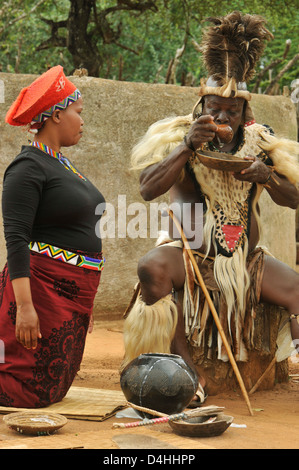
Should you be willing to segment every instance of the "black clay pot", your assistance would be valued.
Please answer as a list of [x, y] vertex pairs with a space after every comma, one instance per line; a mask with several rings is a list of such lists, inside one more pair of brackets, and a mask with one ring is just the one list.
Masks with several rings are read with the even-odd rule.
[[[185, 362], [181, 356], [170, 354], [151, 353], [140, 355], [130, 363], [126, 367], [121, 374], [120, 381], [121, 388], [128, 402], [146, 408], [168, 414], [174, 414], [182, 412], [191, 401], [198, 387], [198, 379], [195, 373]], [[154, 417], [150, 414], [138, 411], [139, 415], [143, 417]]]

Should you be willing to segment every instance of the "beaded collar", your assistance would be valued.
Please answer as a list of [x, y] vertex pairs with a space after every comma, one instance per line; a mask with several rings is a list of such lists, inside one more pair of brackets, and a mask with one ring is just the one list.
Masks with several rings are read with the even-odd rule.
[[59, 161], [67, 170], [71, 170], [72, 171], [78, 176], [82, 179], [86, 181], [86, 180], [73, 166], [66, 157], [63, 156], [62, 153], [58, 152], [55, 151], [48, 146], [43, 143], [36, 141], [34, 141], [30, 143], [30, 145], [35, 147], [51, 156]]

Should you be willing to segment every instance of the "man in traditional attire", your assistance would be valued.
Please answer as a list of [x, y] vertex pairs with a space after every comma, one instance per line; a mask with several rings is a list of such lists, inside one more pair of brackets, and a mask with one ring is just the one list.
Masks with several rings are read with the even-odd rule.
[[[190, 115], [164, 119], [152, 125], [134, 149], [132, 156], [133, 168], [141, 170], [140, 190], [144, 200], [152, 200], [169, 191], [170, 202], [181, 209], [174, 214], [182, 224], [188, 238], [201, 227], [195, 208], [197, 203], [202, 204], [204, 214], [203, 243], [198, 247], [193, 237], [192, 249], [205, 284], [217, 310], [222, 325], [237, 361], [246, 361], [253, 338], [255, 310], [259, 302], [266, 302], [283, 307], [290, 313], [290, 321], [298, 323], [296, 317], [299, 313], [299, 275], [289, 267], [258, 246], [260, 222], [258, 202], [262, 191], [266, 190], [276, 204], [296, 209], [299, 199], [297, 184], [299, 180], [299, 169], [297, 161], [298, 146], [295, 142], [275, 137], [269, 127], [256, 123], [249, 104], [251, 96], [245, 84], [253, 77], [255, 65], [263, 53], [265, 41], [273, 36], [265, 27], [265, 20], [259, 16], [234, 12], [224, 17], [208, 19], [213, 23], [204, 34], [202, 45], [203, 59], [209, 74], [207, 81], [203, 81], [199, 89], [199, 99]], [[139, 261], [138, 270], [139, 281], [134, 300], [128, 311], [124, 329], [125, 353], [123, 368], [141, 353], [155, 352], [174, 353], [182, 356], [191, 367], [196, 370], [189, 353], [187, 343], [206, 350], [209, 357], [227, 361], [228, 357], [220, 336], [213, 333], [213, 320], [208, 303], [199, 286], [189, 257], [179, 236], [175, 236], [171, 222], [168, 239], [158, 241], [157, 245]], [[225, 171], [207, 166], [198, 158], [197, 149], [228, 153], [251, 166], [238, 171]], [[184, 203], [191, 203], [191, 229], [184, 226]], [[204, 400], [205, 379], [199, 375], [199, 402]], [[218, 126], [228, 126], [231, 133], [229, 138], [221, 137]], [[176, 293], [184, 291], [181, 301]]]

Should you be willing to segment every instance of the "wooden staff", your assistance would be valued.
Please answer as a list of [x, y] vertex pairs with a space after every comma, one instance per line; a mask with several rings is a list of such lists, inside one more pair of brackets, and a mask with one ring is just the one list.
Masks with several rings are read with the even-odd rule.
[[255, 384], [249, 392], [249, 395], [253, 394], [258, 388], [262, 382], [269, 373], [276, 363], [278, 363], [286, 359], [291, 356], [295, 349], [293, 343], [288, 320], [284, 320], [282, 317], [280, 324], [276, 341], [276, 350], [274, 358], [272, 360], [262, 375]]
[[190, 258], [195, 272], [197, 276], [198, 280], [208, 302], [210, 309], [228, 355], [231, 364], [238, 381], [244, 398], [251, 416], [253, 416], [253, 412], [245, 386], [237, 365], [229, 344], [226, 338], [225, 333], [223, 329], [214, 305], [205, 284], [200, 272], [197, 264], [181, 226], [174, 215], [172, 211], [168, 209], [168, 212], [175, 224], [180, 233], [182, 240]]
[[276, 357], [274, 357], [271, 362], [268, 366], [267, 368], [262, 375], [257, 381], [256, 383], [249, 392], [249, 395], [253, 394], [258, 388], [261, 383], [271, 370], [275, 364], [276, 362]]

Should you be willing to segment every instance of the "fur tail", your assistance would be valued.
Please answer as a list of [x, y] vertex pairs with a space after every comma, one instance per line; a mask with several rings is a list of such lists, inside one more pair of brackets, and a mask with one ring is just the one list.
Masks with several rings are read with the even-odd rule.
[[169, 295], [159, 300], [155, 304], [147, 305], [139, 296], [124, 323], [124, 333], [123, 333], [125, 349], [125, 356], [121, 366], [122, 371], [130, 362], [141, 354], [148, 353], [170, 353], [171, 343], [174, 337], [178, 319], [177, 307], [173, 299], [171, 293]]

